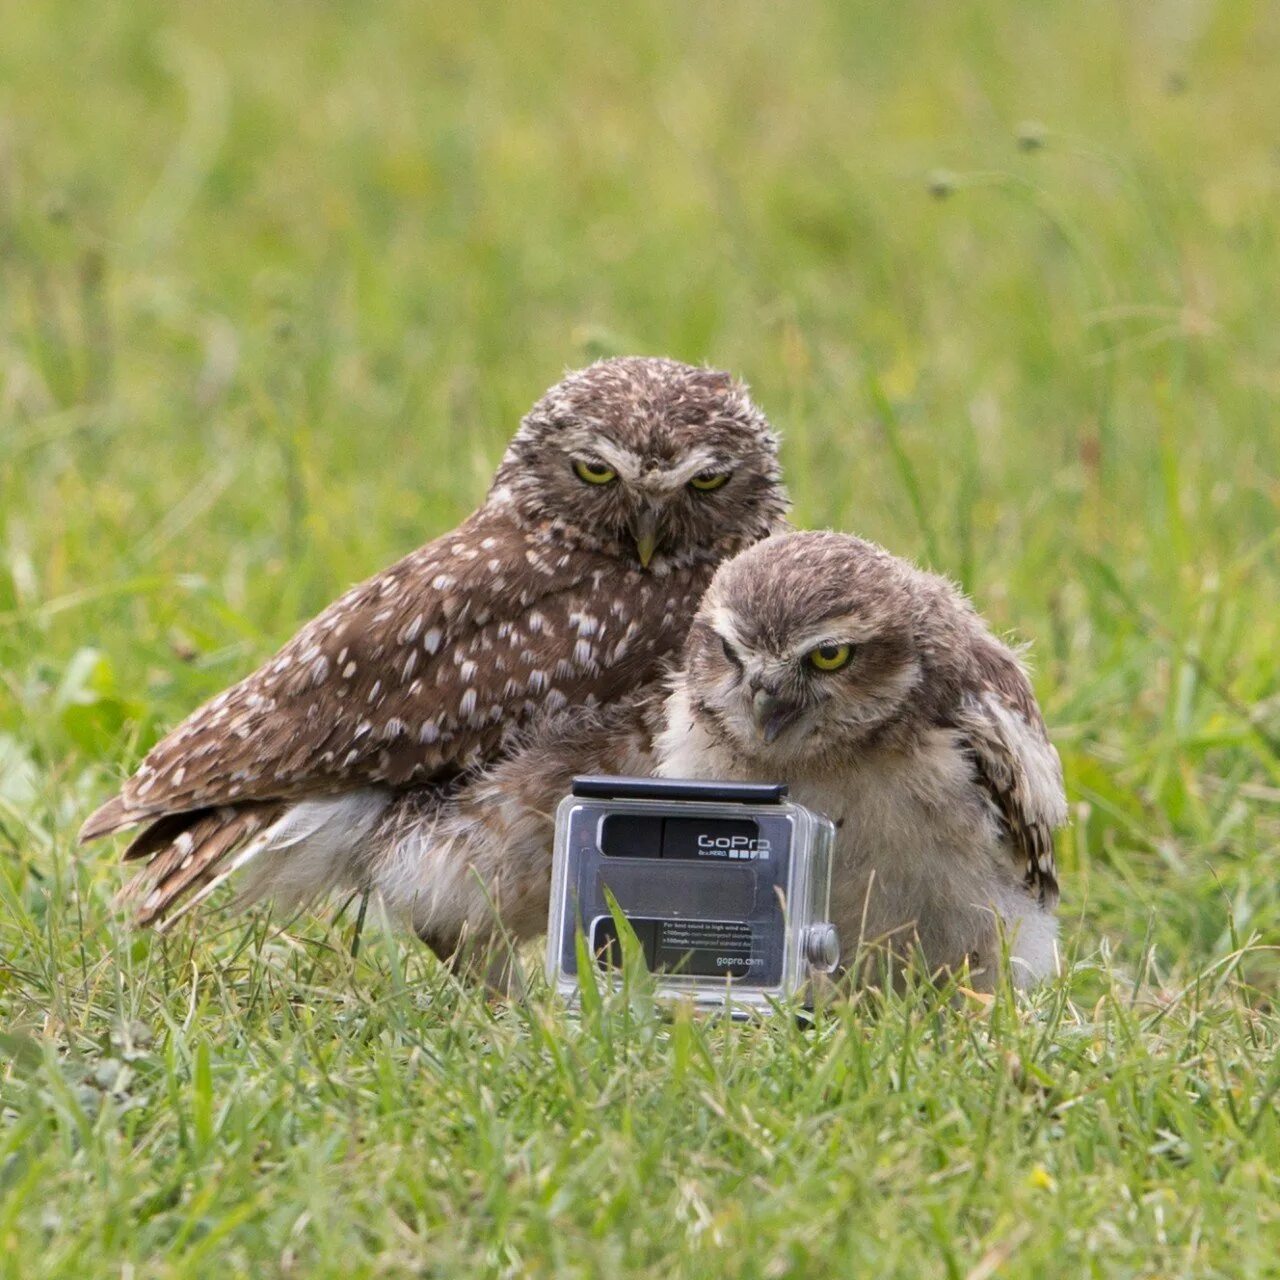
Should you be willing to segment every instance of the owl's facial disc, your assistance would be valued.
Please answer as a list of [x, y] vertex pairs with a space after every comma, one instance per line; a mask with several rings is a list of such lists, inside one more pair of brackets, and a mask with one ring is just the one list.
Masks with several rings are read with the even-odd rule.
[[[599, 522], [630, 538], [642, 567], [647, 569], [654, 557], [677, 533], [686, 507], [714, 503], [733, 478], [735, 467], [712, 449], [692, 447], [670, 459], [648, 457], [594, 430], [575, 427], [566, 429], [560, 442], [575, 476], [589, 489], [608, 496], [608, 506], [599, 503]], [[583, 501], [593, 501], [593, 495], [584, 492]]]
[[854, 745], [895, 714], [918, 675], [918, 665], [906, 637], [896, 632], [878, 632], [856, 619], [834, 619], [815, 625], [798, 625], [764, 635], [748, 620], [712, 603], [704, 608], [690, 636], [688, 662], [696, 708], [743, 752], [772, 764], [798, 763], [828, 749]]

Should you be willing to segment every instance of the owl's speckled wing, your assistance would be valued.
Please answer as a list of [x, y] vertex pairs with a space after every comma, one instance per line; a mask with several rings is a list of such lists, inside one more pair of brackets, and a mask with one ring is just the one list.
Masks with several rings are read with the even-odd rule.
[[1008, 654], [992, 646], [982, 646], [977, 654], [979, 687], [964, 698], [953, 720], [974, 763], [976, 777], [991, 802], [1030, 889], [1044, 906], [1054, 907], [1059, 896], [1053, 840], [1053, 830], [1065, 824], [1067, 817], [1060, 760], [1047, 734], [1044, 722], [1025, 674]]
[[606, 702], [644, 681], [660, 658], [678, 645], [713, 566], [697, 565], [660, 574], [620, 568], [618, 562], [587, 551], [558, 548], [494, 512], [481, 510], [462, 525], [349, 591], [301, 630], [279, 653], [250, 676], [201, 707], [151, 751], [117, 796], [89, 819], [81, 833], [85, 840], [164, 815], [267, 800], [287, 800], [367, 784], [401, 786], [442, 780], [501, 756], [505, 742], [543, 711]]

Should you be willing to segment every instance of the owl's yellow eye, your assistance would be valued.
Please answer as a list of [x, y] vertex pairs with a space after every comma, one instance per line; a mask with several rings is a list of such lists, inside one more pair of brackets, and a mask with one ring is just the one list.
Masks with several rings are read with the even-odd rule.
[[730, 478], [730, 472], [721, 473], [706, 471], [693, 476], [689, 482], [690, 487], [699, 492], [709, 492], [721, 488]]
[[823, 644], [809, 652], [808, 657], [810, 664], [816, 669], [823, 672], [832, 672], [838, 670], [847, 664], [852, 654], [852, 647], [848, 644]]
[[604, 485], [613, 482], [617, 477], [616, 471], [603, 463], [592, 460], [585, 460], [581, 459], [574, 462], [574, 471], [580, 479], [587, 483], [595, 485]]

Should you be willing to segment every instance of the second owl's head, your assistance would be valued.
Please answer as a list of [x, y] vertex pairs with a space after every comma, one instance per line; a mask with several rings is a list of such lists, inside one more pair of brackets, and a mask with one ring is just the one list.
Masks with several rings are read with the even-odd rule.
[[660, 358], [623, 357], [603, 360], [568, 375], [540, 399], [524, 419], [499, 468], [488, 501], [509, 503], [521, 524], [545, 527], [576, 545], [616, 555], [626, 563], [658, 568], [673, 562], [722, 559], [777, 529], [787, 509], [774, 432], [743, 386], [725, 373]]
[[744, 758], [781, 771], [834, 752], [844, 753], [896, 721], [918, 701], [928, 655], [920, 636], [922, 618], [929, 627], [930, 598], [951, 588], [860, 538], [829, 532], [783, 534], [761, 542], [721, 566], [703, 598], [687, 641], [680, 683], [692, 716]]

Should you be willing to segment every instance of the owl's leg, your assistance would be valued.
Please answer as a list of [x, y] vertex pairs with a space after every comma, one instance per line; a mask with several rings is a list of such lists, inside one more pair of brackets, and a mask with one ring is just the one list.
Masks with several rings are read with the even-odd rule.
[[508, 932], [495, 915], [490, 928], [472, 928], [465, 924], [459, 929], [442, 930], [439, 926], [423, 925], [416, 928], [417, 935], [453, 973], [464, 980], [483, 986], [496, 995], [507, 996], [523, 994], [526, 986], [518, 952], [521, 940]]
[[461, 939], [456, 932], [446, 932], [437, 926], [421, 925], [414, 929], [419, 939], [432, 951], [441, 962], [454, 967], [454, 961], [459, 952]]

